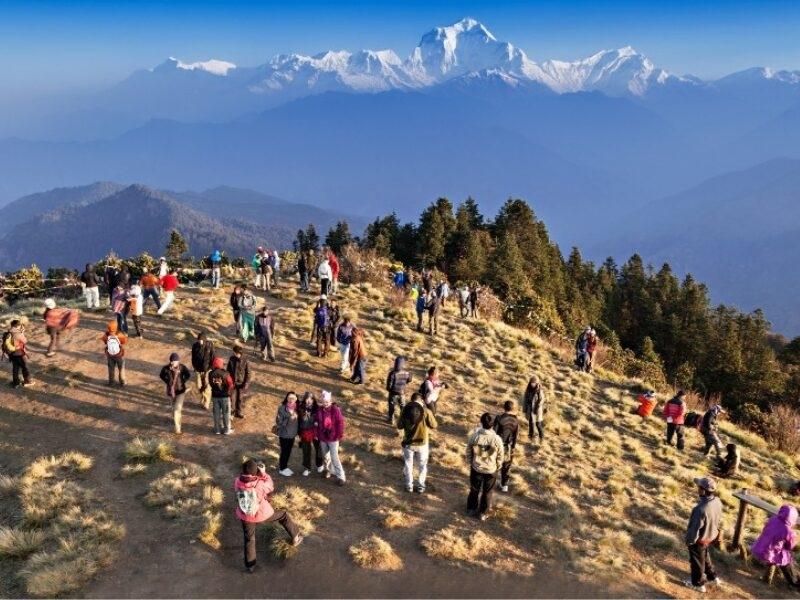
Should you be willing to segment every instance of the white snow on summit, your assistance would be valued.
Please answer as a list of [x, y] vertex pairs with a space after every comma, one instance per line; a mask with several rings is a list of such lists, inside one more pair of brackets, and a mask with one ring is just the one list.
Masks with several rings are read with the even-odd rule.
[[212, 59], [207, 61], [188, 63], [183, 62], [171, 56], [169, 62], [174, 63], [175, 68], [179, 69], [192, 71], [197, 70], [203, 71], [220, 76], [226, 76], [231, 69], [237, 69], [236, 64], [227, 61]]

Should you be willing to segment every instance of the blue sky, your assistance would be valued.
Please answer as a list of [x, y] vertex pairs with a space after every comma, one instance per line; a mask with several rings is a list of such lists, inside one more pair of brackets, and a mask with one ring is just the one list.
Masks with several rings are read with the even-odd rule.
[[104, 86], [121, 79], [137, 68], [150, 68], [171, 55], [185, 60], [226, 59], [242, 65], [255, 65], [280, 52], [314, 53], [326, 49], [392, 48], [405, 57], [427, 29], [471, 16], [483, 22], [499, 38], [521, 47], [536, 61], [550, 58], [575, 59], [605, 48], [633, 45], [660, 66], [676, 72], [712, 78], [752, 66], [800, 69], [800, 1], [783, 1], [628, 1], [592, 2], [584, 0], [510, 1], [379, 1], [371, 2], [306, 0], [302, 2], [143, 0], [129, 2], [68, 0], [0, 0], [0, 92], [9, 97], [56, 90]]

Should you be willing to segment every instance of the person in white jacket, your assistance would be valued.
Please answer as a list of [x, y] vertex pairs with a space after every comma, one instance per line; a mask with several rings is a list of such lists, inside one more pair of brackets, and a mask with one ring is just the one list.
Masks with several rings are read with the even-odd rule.
[[136, 330], [137, 337], [142, 338], [141, 319], [143, 312], [144, 299], [141, 287], [138, 283], [131, 285], [129, 293], [129, 307], [134, 326]]
[[330, 285], [333, 277], [331, 268], [327, 257], [324, 257], [320, 264], [317, 272], [320, 282], [320, 295], [328, 295], [330, 289]]

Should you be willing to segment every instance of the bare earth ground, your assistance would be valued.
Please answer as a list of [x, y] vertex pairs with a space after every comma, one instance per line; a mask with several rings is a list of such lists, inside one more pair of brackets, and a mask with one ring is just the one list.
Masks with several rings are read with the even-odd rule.
[[[96, 459], [86, 481], [102, 493], [104, 508], [128, 529], [114, 564], [74, 595], [92, 597], [661, 597], [688, 595], [679, 582], [688, 570], [682, 551], [654, 553], [653, 567], [667, 576], [622, 565], [594, 571], [580, 566], [581, 547], [594, 542], [568, 518], [556, 528], [553, 497], [579, 484], [568, 473], [578, 471], [593, 481], [608, 463], [599, 454], [588, 467], [579, 460], [547, 485], [537, 488], [535, 474], [551, 461], [568, 462], [574, 445], [570, 425], [551, 427], [550, 447], [539, 452], [527, 443], [518, 458], [528, 489], [508, 499], [517, 513], [509, 524], [494, 518], [481, 525], [463, 515], [467, 486], [465, 471], [455, 458], [437, 463], [436, 454], [460, 457], [465, 436], [487, 401], [493, 408], [506, 398], [518, 398], [529, 369], [525, 369], [515, 387], [506, 390], [500, 381], [460, 412], [443, 401], [444, 418], [429, 470], [430, 492], [423, 496], [403, 492], [397, 433], [382, 420], [386, 412], [382, 381], [390, 364], [390, 350], [405, 347], [412, 356], [431, 344], [442, 346], [457, 318], [452, 308], [443, 316], [442, 336], [433, 342], [403, 326], [397, 336], [372, 310], [381, 303], [351, 288], [340, 305], [366, 327], [371, 345], [370, 386], [364, 389], [348, 384], [337, 372], [338, 353], [326, 361], [309, 356], [310, 296], [290, 300], [269, 298], [270, 307], [278, 308], [278, 363], [270, 364], [250, 356], [255, 375], [244, 420], [233, 420], [236, 431], [232, 436], [213, 436], [211, 415], [200, 406], [193, 388], [187, 397], [182, 437], [171, 434], [170, 409], [157, 373], [172, 351], [179, 351], [188, 364], [191, 341], [199, 326], [213, 333], [220, 356], [227, 357], [235, 336], [227, 308], [227, 292], [180, 290], [177, 311], [162, 318], [145, 315], [145, 340], [131, 339], [126, 350], [128, 386], [108, 388], [100, 337], [111, 313], [84, 314], [79, 328], [66, 339], [56, 357], [46, 360], [44, 328], [34, 318], [28, 328], [35, 387], [13, 392], [4, 386], [0, 392], [0, 472], [16, 474], [38, 456], [76, 450]], [[268, 464], [279, 491], [289, 483], [322, 493], [331, 501], [296, 556], [283, 563], [267, 556], [266, 544], [260, 539], [259, 570], [253, 576], [243, 572], [240, 526], [233, 515], [231, 488], [242, 453], [259, 452], [277, 457], [277, 439], [269, 433], [278, 404], [288, 389], [298, 391], [330, 389], [345, 411], [347, 426], [343, 447], [349, 485], [340, 488], [316, 474], [303, 479], [298, 448], [289, 463], [297, 475], [284, 479]], [[214, 551], [194, 539], [192, 534], [141, 501], [149, 483], [172, 466], [156, 466], [140, 477], [119, 478], [124, 442], [142, 435], [167, 438], [175, 445], [177, 462], [195, 462], [209, 469], [226, 495], [220, 550]], [[481, 566], [426, 556], [420, 541], [449, 525], [461, 532], [479, 528], [522, 551], [511, 555], [503, 544], [483, 552]], [[397, 573], [373, 572], [354, 565], [347, 548], [376, 532], [389, 542], [406, 565]], [[756, 580], [758, 573], [734, 562], [721, 568], [730, 586], [710, 597], [787, 595], [781, 584], [768, 589]], [[395, 506], [419, 519], [412, 527], [385, 530], [374, 511], [382, 506]], [[14, 577], [15, 563], [0, 560], [0, 595], [6, 598], [25, 594]], [[476, 342], [449, 360], [456, 363], [484, 361]], [[17, 508], [12, 500], [0, 500], [0, 525], [13, 523]], [[470, 392], [470, 377], [456, 375], [457, 363], [449, 376], [462, 391], [452, 391], [451, 399]], [[647, 549], [626, 545], [619, 554], [647, 561]], [[603, 395], [610, 383], [590, 383], [583, 400]], [[418, 382], [426, 361], [411, 361]], [[441, 365], [450, 355], [440, 349], [433, 354]], [[682, 493], [677, 501], [691, 507], [691, 494]], [[603, 441], [590, 441], [589, 453], [603, 447]], [[552, 373], [563, 373], [556, 360]]]

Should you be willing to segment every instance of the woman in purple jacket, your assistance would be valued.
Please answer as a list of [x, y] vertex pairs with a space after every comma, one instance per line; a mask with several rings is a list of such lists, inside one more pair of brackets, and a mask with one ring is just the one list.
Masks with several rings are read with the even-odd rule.
[[798, 519], [798, 512], [795, 507], [788, 505], [783, 505], [779, 510], [778, 514], [769, 519], [760, 535], [751, 548], [753, 556], [767, 564], [779, 567], [788, 583], [795, 588], [800, 588], [800, 574], [795, 564], [792, 550], [796, 544], [796, 535], [793, 529]]
[[316, 417], [317, 423], [317, 435], [323, 455], [326, 478], [335, 475], [338, 485], [345, 485], [346, 479], [345, 473], [339, 457], [339, 444], [343, 438], [345, 423], [342, 413], [338, 405], [332, 401], [331, 392], [323, 390], [321, 394], [321, 398]]

